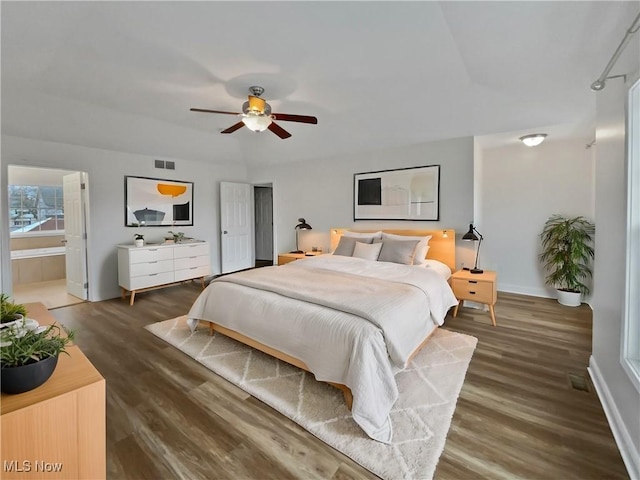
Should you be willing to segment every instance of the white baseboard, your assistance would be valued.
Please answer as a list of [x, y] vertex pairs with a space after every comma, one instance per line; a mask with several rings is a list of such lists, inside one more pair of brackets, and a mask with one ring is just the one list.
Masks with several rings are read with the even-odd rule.
[[631, 480], [640, 480], [640, 452], [636, 451], [634, 444], [622, 419], [606, 383], [597, 365], [595, 358], [591, 355], [588, 370], [604, 411], [615, 440]]
[[500, 292], [512, 293], [525, 295], [546, 298], [556, 298], [554, 292], [550, 293], [549, 289], [544, 288], [528, 287], [524, 287], [520, 285], [505, 284], [498, 281], [497, 290]]

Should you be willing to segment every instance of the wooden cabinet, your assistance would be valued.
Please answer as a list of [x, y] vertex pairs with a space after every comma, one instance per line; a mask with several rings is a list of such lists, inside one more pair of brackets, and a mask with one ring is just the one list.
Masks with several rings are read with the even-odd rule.
[[[67, 347], [68, 355], [60, 355], [55, 371], [43, 385], [31, 391], [15, 395], [2, 394], [0, 401], [1, 458], [2, 470], [1, 479], [106, 479], [106, 415], [105, 380], [80, 350], [78, 346]], [[55, 319], [41, 303], [26, 305], [29, 318], [35, 318], [41, 325], [54, 323]]]
[[304, 253], [299, 253], [301, 254], [293, 253], [283, 253], [278, 255], [278, 265], [283, 265], [290, 262], [303, 258], [306, 256], [313, 256], [320, 255], [324, 252], [308, 252]]
[[496, 326], [494, 307], [497, 300], [497, 292], [496, 285], [497, 275], [495, 271], [485, 271], [480, 274], [473, 274], [466, 270], [460, 270], [451, 275], [451, 285], [454, 293], [459, 302], [454, 310], [453, 317], [457, 316], [458, 309], [464, 300], [467, 300], [488, 305], [493, 326]]
[[191, 242], [193, 243], [152, 245], [137, 247], [133, 245], [118, 245], [118, 267], [119, 285], [122, 289], [122, 296], [125, 297], [127, 292], [131, 292], [130, 305], [134, 303], [136, 292], [153, 289], [192, 279], [201, 279], [204, 288], [204, 277], [211, 274], [209, 246], [209, 242]]

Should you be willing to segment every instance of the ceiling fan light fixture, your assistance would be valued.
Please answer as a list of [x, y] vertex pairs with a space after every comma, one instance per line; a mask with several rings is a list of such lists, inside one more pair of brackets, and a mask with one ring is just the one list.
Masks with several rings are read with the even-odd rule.
[[523, 144], [527, 146], [532, 147], [536, 146], [542, 143], [546, 139], [547, 134], [541, 133], [533, 134], [523, 136], [519, 138], [523, 143]]
[[246, 127], [253, 131], [257, 132], [261, 132], [265, 130], [269, 127], [272, 122], [272, 118], [269, 116], [249, 112], [243, 116], [242, 121]]
[[265, 113], [265, 107], [266, 101], [262, 98], [250, 95], [248, 102], [248, 110], [252, 112]]

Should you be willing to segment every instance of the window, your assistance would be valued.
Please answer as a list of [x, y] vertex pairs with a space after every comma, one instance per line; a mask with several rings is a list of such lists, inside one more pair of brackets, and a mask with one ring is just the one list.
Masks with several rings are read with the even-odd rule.
[[42, 232], [51, 233], [60, 233], [64, 231], [64, 221], [63, 190], [62, 186], [36, 186], [8, 185], [9, 202], [9, 226], [11, 234], [34, 234]]
[[625, 303], [622, 348], [622, 365], [629, 375], [636, 388], [640, 393], [640, 295], [637, 294], [640, 290], [640, 80], [638, 80], [629, 91], [628, 116], [628, 165], [627, 246], [626, 296]]

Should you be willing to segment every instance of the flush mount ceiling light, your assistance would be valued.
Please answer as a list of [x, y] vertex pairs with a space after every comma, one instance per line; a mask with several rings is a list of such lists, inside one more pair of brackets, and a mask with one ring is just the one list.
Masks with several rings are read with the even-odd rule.
[[548, 134], [538, 133], [536, 134], [532, 134], [523, 136], [519, 138], [526, 146], [533, 147], [538, 145], [542, 143]]

